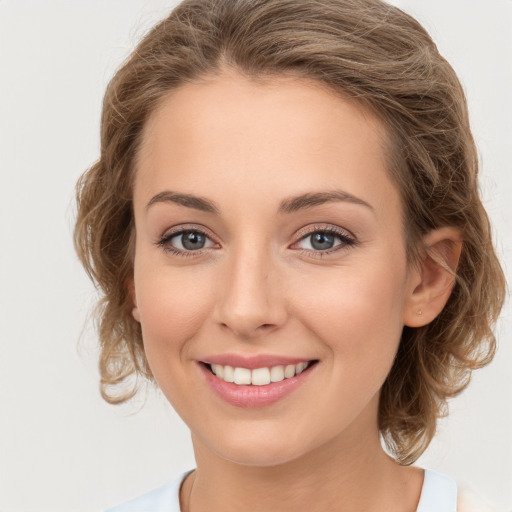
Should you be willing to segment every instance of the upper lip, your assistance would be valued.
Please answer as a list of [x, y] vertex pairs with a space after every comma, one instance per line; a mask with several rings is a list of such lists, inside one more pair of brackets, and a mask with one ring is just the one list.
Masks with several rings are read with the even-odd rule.
[[227, 354], [220, 354], [208, 356], [201, 359], [201, 362], [209, 364], [217, 364], [225, 366], [239, 367], [249, 369], [255, 369], [265, 367], [270, 367], [282, 365], [284, 366], [304, 362], [312, 361], [312, 359], [301, 357], [294, 357], [268, 354], [252, 355], [248, 355], [229, 353]]

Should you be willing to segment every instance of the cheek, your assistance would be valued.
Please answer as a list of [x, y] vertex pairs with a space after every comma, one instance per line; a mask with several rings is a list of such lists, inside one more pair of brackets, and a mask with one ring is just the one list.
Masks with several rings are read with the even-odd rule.
[[[401, 266], [399, 258], [391, 267], [379, 261], [357, 268], [353, 266], [342, 267], [331, 273], [327, 273], [323, 276], [316, 275], [302, 280], [302, 291], [300, 305], [300, 315], [308, 329], [313, 332], [327, 345], [333, 356], [340, 364], [341, 371], [354, 370], [387, 372], [397, 350], [403, 326], [402, 320], [405, 284], [405, 264]], [[298, 296], [299, 289], [293, 295]]]
[[[188, 346], [185, 342], [194, 336], [199, 328], [204, 322], [210, 309], [211, 299], [208, 293], [208, 287], [201, 287], [202, 281], [198, 276], [188, 279], [186, 273], [172, 272], [168, 269], [159, 268], [157, 272], [147, 268], [136, 268], [135, 283], [137, 295], [137, 306], [139, 311], [146, 355], [157, 380], [158, 380], [158, 366], [167, 367], [176, 360], [176, 353], [179, 352], [179, 359], [185, 359]], [[165, 357], [166, 354], [173, 354], [172, 358]]]

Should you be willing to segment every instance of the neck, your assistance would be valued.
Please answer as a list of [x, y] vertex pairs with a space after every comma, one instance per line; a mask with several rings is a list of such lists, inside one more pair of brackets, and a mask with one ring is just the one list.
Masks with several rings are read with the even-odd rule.
[[387, 510], [395, 512], [412, 512], [416, 510], [421, 490], [423, 472], [417, 468], [400, 466], [382, 450], [377, 428], [372, 434], [355, 430], [351, 435], [346, 433], [324, 445], [291, 461], [271, 466], [251, 466], [235, 463], [220, 457], [212, 452], [193, 437], [197, 468], [187, 479], [182, 487], [181, 498], [183, 512], [260, 512], [264, 510], [278, 510], [282, 512], [305, 510], [312, 512], [323, 512], [330, 510], [357, 512], [383, 512]]

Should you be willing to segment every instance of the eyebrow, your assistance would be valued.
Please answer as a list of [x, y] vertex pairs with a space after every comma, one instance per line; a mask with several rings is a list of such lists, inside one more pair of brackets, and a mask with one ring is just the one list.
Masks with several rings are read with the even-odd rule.
[[291, 198], [283, 200], [280, 205], [279, 209], [279, 213], [284, 213], [288, 214], [327, 203], [342, 201], [364, 206], [374, 211], [374, 208], [367, 202], [349, 193], [342, 190], [335, 190], [331, 191], [311, 193], [307, 193]]
[[215, 204], [215, 203], [207, 199], [189, 194], [179, 193], [168, 191], [164, 191], [151, 198], [146, 207], [146, 212], [153, 204], [171, 202], [190, 208], [218, 215], [220, 214], [220, 210]]
[[[286, 199], [281, 202], [278, 210], [278, 214], [290, 214], [298, 211], [333, 202], [347, 202], [364, 206], [374, 211], [374, 208], [367, 202], [347, 192], [340, 190], [332, 190], [334, 191], [307, 193]], [[220, 214], [220, 209], [214, 202], [205, 198], [189, 194], [179, 193], [171, 191], [164, 191], [151, 198], [146, 207], [147, 211], [153, 204], [170, 202], [201, 211], [218, 215]]]

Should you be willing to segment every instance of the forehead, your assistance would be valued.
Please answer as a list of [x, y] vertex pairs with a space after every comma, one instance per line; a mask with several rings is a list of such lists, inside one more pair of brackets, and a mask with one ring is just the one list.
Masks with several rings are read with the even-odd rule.
[[[222, 128], [230, 130], [229, 136], [234, 137], [234, 130], [238, 130], [239, 135], [253, 135], [254, 143], [263, 142], [264, 137], [257, 137], [259, 128], [263, 128], [266, 134], [270, 130], [306, 130], [306, 137], [314, 142], [340, 141], [340, 137], [347, 139], [353, 138], [351, 134], [357, 135], [360, 143], [365, 144], [364, 138], [372, 137], [377, 146], [385, 146], [387, 142], [387, 132], [382, 124], [369, 108], [334, 91], [325, 84], [310, 79], [287, 75], [250, 78], [231, 70], [224, 70], [218, 75], [204, 77], [196, 82], [188, 83], [170, 91], [159, 103], [150, 116], [144, 128], [141, 147], [142, 153], [155, 142], [164, 129], [175, 139], [183, 135], [188, 138], [195, 133], [208, 132], [213, 143], [215, 133], [222, 137]], [[338, 121], [350, 115], [350, 133], [340, 133], [343, 127]], [[175, 124], [175, 133], [169, 133], [170, 121]]]
[[[378, 184], [381, 192], [397, 196], [386, 172], [386, 132], [378, 118], [360, 105], [335, 94], [318, 82], [294, 77], [279, 77], [256, 82], [233, 72], [226, 72], [197, 83], [186, 84], [171, 92], [163, 99], [146, 124], [138, 159], [135, 184], [135, 197], [157, 193], [170, 186], [189, 193], [206, 192], [220, 180], [227, 184], [268, 194], [264, 187], [273, 184], [275, 189], [288, 190], [289, 194], [306, 192], [318, 188], [343, 188], [355, 195], [372, 196], [368, 186]], [[388, 201], [389, 197], [373, 197], [374, 201]]]

